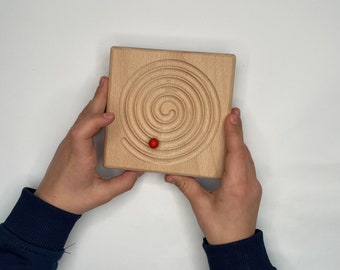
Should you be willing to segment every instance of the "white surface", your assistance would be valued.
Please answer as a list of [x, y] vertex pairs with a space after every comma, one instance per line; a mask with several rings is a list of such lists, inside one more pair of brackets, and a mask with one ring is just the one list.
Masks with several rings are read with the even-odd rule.
[[[0, 191], [0, 218], [4, 221], [17, 199], [23, 186], [37, 186], [57, 146], [81, 109], [91, 97], [101, 75], [108, 73], [109, 51], [111, 45], [234, 53], [237, 57], [234, 105], [242, 107], [246, 141], [253, 154], [264, 192], [257, 226], [264, 230], [267, 249], [273, 264], [280, 269], [337, 269], [340, 263], [340, 195], [340, 129], [339, 125], [340, 75], [340, 38], [339, 1], [268, 1], [195, 1], [181, 0], [163, 1], [157, 0], [65, 1], [34, 1], [0, 0], [0, 118], [1, 122], [0, 147], [2, 177]], [[201, 248], [202, 236], [187, 202], [175, 187], [164, 183], [160, 174], [146, 174], [133, 190], [102, 207], [87, 214], [78, 222], [69, 239], [68, 244], [75, 243], [61, 260], [59, 269], [170, 269], [201, 270], [208, 268], [204, 252]]]

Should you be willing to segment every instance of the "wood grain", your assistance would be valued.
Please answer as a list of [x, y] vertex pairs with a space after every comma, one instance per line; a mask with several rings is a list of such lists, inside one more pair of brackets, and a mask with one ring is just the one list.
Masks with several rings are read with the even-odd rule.
[[[176, 174], [209, 178], [220, 178], [223, 172], [225, 146], [223, 125], [226, 115], [230, 112], [235, 68], [235, 55], [156, 50], [116, 47], [111, 47], [109, 94], [107, 110], [116, 114], [116, 121], [105, 129], [104, 167], [148, 171]], [[155, 138], [160, 142], [157, 148], [150, 147], [149, 142], [151, 138]]]

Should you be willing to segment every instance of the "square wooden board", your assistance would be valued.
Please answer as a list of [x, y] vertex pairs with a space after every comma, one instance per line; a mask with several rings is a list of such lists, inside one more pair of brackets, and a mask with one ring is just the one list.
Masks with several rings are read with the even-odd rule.
[[[105, 167], [122, 169], [157, 172], [209, 178], [220, 178], [223, 172], [225, 148], [224, 125], [225, 118], [231, 109], [232, 93], [236, 59], [234, 55], [224, 54], [204, 53], [142, 49], [119, 47], [111, 47], [109, 91], [107, 111], [115, 113], [116, 117], [114, 123], [108, 126], [105, 133], [104, 160]], [[159, 145], [156, 149], [149, 146], [150, 138], [155, 138], [159, 141]]]

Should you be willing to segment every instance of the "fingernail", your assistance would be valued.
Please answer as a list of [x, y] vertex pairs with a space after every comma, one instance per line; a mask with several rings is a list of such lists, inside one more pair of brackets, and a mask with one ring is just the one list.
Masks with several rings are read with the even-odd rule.
[[233, 114], [230, 116], [232, 118], [230, 119], [232, 124], [237, 125], [238, 123], [238, 116]]
[[105, 78], [103, 77], [102, 76], [99, 82], [99, 86], [102, 86], [104, 84]]
[[169, 176], [167, 177], [166, 178], [166, 182], [170, 183], [174, 183], [174, 181], [175, 181], [173, 177]]
[[104, 112], [103, 117], [107, 119], [111, 119], [115, 116], [111, 113], [105, 113]]
[[235, 113], [239, 118], [241, 115], [241, 111], [239, 110], [241, 109], [235, 108], [234, 113], [235, 111]]

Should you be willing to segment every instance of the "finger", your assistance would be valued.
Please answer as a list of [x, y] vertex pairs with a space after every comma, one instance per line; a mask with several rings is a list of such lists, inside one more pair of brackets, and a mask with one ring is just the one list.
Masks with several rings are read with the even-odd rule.
[[171, 175], [165, 175], [165, 180], [166, 182], [175, 184], [179, 189], [187, 198], [191, 204], [194, 209], [199, 208], [201, 204], [203, 199], [205, 199], [208, 193], [206, 190], [204, 190], [201, 186], [194, 178], [185, 176]]
[[143, 172], [133, 171], [125, 171], [120, 175], [107, 180], [103, 181], [104, 185], [101, 187], [104, 189], [103, 194], [107, 193], [106, 194], [106, 197], [107, 201], [108, 201], [117, 196], [132, 189], [138, 179], [142, 174], [143, 176]]
[[240, 184], [245, 180], [247, 180], [247, 168], [250, 156], [248, 149], [244, 143], [243, 138], [242, 124], [240, 116], [240, 109], [234, 108], [231, 112], [226, 118], [225, 127], [226, 151], [224, 177], [222, 179], [221, 187], [224, 188], [230, 185]]
[[72, 128], [71, 127], [70, 134], [71, 136], [75, 141], [82, 140], [92, 139], [100, 130], [102, 128], [108, 125], [114, 121], [114, 114], [112, 113], [100, 113], [96, 114], [93, 114], [90, 116], [86, 118], [76, 122]]
[[93, 98], [84, 109], [82, 113], [82, 115], [84, 115], [94, 113], [103, 113], [105, 110], [107, 102], [108, 88], [108, 77], [102, 76], [104, 77], [101, 77], [100, 81], [94, 96]]
[[227, 154], [239, 151], [239, 150], [243, 150], [244, 146], [242, 126], [242, 124], [240, 116], [240, 111], [238, 108], [234, 108], [231, 112], [227, 117], [225, 123], [225, 134], [226, 146]]

